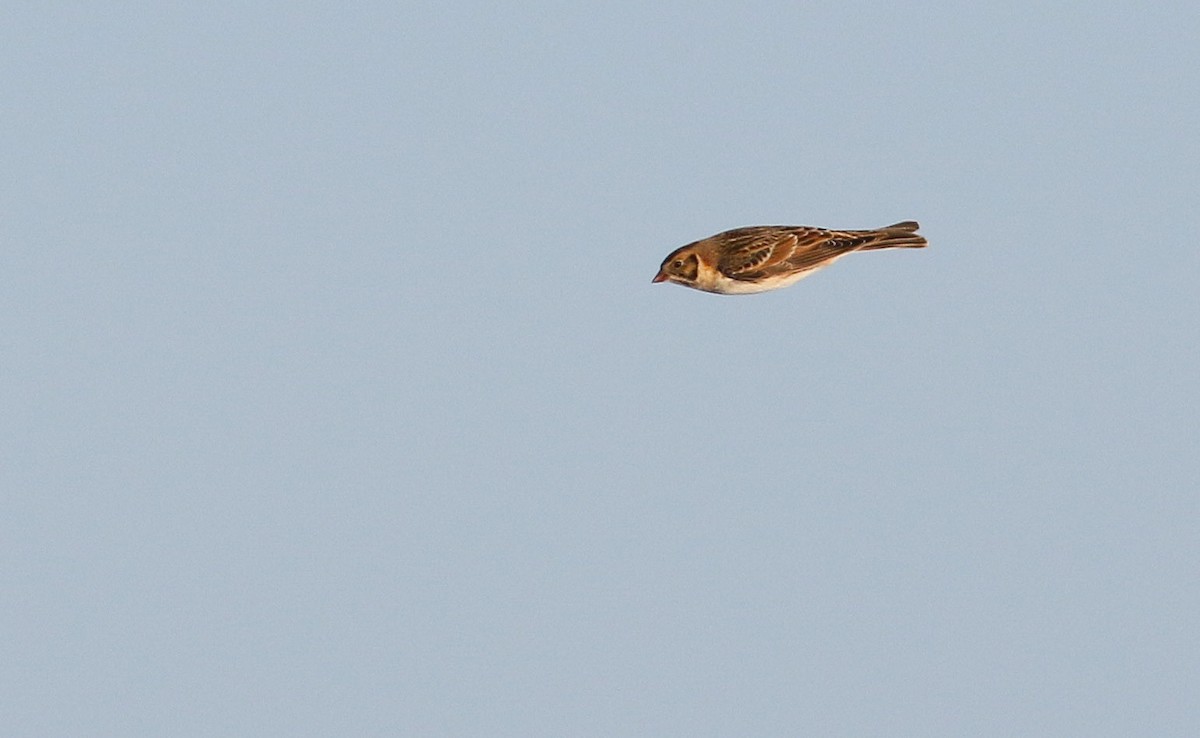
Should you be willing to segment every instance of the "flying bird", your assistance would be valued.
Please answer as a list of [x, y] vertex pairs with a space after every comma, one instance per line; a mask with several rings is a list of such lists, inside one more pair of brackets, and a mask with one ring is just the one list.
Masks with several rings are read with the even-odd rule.
[[763, 292], [789, 286], [851, 252], [899, 248], [921, 248], [927, 245], [926, 239], [915, 232], [920, 227], [915, 221], [905, 221], [874, 230], [833, 230], [803, 226], [755, 226], [732, 229], [678, 248], [666, 257], [652, 282], [657, 283], [666, 281], [703, 291], [721, 294], [745, 294]]

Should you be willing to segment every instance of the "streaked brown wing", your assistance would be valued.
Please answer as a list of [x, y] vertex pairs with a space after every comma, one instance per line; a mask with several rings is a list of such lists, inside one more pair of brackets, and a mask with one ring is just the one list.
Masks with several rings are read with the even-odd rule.
[[[831, 259], [862, 247], [877, 237], [870, 232], [857, 232], [835, 231], [811, 227], [773, 227], [764, 229], [771, 234], [758, 234], [758, 238], [745, 238], [745, 243], [722, 259], [718, 267], [727, 277], [745, 281], [753, 281], [777, 274], [808, 270], [819, 266]], [[777, 248], [768, 249], [765, 243], [786, 243], [790, 248], [785, 249]]]
[[725, 232], [713, 238], [718, 242], [719, 254], [717, 269], [730, 278], [740, 279], [742, 274], [767, 270], [792, 256], [797, 248], [798, 236], [796, 229], [772, 227], [748, 227]]
[[797, 248], [791, 257], [782, 266], [797, 271], [815, 268], [836, 257], [857, 250], [875, 239], [876, 235], [869, 232], [832, 231], [820, 229], [809, 229], [809, 238]]

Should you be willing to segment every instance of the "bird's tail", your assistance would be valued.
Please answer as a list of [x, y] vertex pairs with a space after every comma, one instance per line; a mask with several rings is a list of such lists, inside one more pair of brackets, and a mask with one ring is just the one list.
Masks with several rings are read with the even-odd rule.
[[926, 238], [915, 233], [920, 225], [914, 221], [904, 221], [871, 231], [861, 232], [866, 236], [871, 236], [870, 240], [858, 250], [873, 250], [895, 248], [921, 248], [927, 246]]

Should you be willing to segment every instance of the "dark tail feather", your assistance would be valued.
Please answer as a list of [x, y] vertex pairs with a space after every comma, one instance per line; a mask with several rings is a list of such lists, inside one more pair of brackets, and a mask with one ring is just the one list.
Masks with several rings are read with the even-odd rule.
[[927, 245], [926, 239], [914, 232], [920, 227], [916, 221], [904, 221], [878, 229], [873, 232], [876, 236], [871, 242], [861, 247], [860, 250], [873, 250], [893, 248], [921, 248]]

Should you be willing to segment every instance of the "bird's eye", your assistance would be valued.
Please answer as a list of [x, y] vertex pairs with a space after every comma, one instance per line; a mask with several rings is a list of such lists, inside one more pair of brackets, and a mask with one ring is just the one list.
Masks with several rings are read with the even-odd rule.
[[684, 264], [682, 260], [681, 260], [676, 259], [672, 264], [673, 268], [680, 269], [682, 268]]

